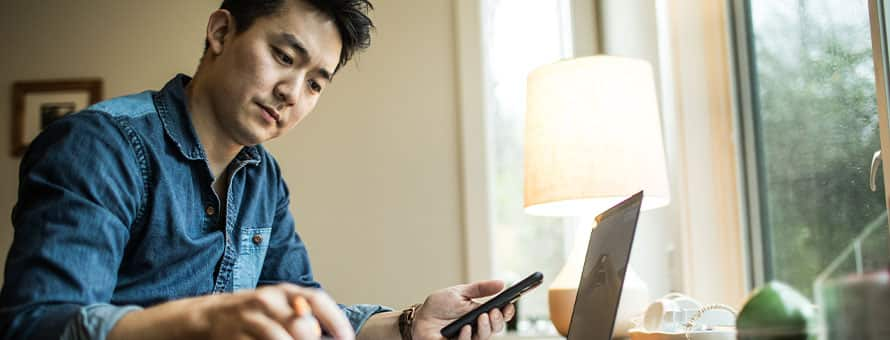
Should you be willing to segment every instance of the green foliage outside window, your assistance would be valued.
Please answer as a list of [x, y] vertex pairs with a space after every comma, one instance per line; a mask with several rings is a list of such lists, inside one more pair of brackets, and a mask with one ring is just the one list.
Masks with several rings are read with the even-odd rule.
[[784, 281], [811, 296], [813, 279], [830, 263], [865, 226], [880, 218], [886, 220], [883, 189], [872, 193], [868, 188], [869, 167], [873, 152], [880, 149], [871, 44], [866, 0], [806, 0], [792, 1], [750, 0], [749, 7], [753, 70], [752, 75], [754, 94], [754, 129], [761, 208], [767, 278]]

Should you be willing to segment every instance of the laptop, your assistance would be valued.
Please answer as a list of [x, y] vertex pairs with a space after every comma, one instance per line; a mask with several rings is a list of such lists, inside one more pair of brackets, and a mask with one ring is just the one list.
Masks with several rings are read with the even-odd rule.
[[573, 309], [567, 340], [611, 340], [624, 280], [644, 193], [641, 191], [597, 216], [597, 225], [591, 232], [584, 265]]

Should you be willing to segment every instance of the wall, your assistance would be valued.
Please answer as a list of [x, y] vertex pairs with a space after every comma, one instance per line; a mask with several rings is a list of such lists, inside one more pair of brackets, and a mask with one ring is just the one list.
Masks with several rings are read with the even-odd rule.
[[287, 172], [297, 223], [303, 236], [311, 240], [310, 249], [317, 276], [341, 300], [351, 302], [384, 302], [397, 306], [418, 302], [432, 290], [461, 282], [464, 276], [460, 202], [456, 68], [451, 1], [376, 0], [375, 21], [378, 27], [372, 47], [334, 81], [316, 111], [291, 133], [270, 146]]
[[[376, 0], [373, 17], [378, 27], [370, 49], [337, 75], [315, 112], [291, 133], [267, 145], [280, 162], [290, 187], [297, 227], [309, 248], [316, 276], [340, 303], [382, 303], [397, 307], [419, 301], [431, 290], [460, 282], [464, 274], [461, 238], [455, 52], [451, 1]], [[10, 1], [0, 15], [0, 40], [6, 47], [0, 58], [0, 166], [0, 217], [0, 260], [4, 263], [13, 235], [9, 215], [16, 199], [18, 158], [8, 156], [11, 115], [10, 93], [12, 81], [56, 78], [101, 77], [104, 81], [106, 98], [160, 87], [175, 73], [193, 74], [203, 46], [203, 34], [208, 14], [219, 5], [219, 0], [183, 1], [134, 1], [106, 0], [78, 1]]]

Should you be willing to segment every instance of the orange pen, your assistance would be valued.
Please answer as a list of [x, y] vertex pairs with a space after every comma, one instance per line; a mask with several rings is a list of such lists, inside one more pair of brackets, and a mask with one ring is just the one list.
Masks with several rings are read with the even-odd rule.
[[305, 298], [301, 296], [297, 296], [292, 300], [292, 305], [296, 314], [298, 318], [307, 315], [311, 315], [311, 308]]
[[319, 337], [322, 334], [321, 329], [317, 321], [312, 314], [312, 311], [310, 306], [305, 298], [301, 296], [298, 296], [293, 299], [292, 304], [297, 318], [302, 318], [306, 317], [311, 318], [316, 328], [316, 333]]

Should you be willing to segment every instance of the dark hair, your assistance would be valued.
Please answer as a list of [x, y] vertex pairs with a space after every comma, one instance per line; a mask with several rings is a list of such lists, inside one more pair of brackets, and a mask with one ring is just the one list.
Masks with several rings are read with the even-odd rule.
[[[337, 68], [344, 66], [353, 56], [357, 52], [370, 47], [370, 32], [375, 26], [367, 14], [373, 7], [369, 0], [224, 0], [220, 8], [228, 11], [234, 16], [236, 33], [240, 34], [247, 30], [257, 18], [280, 14], [285, 1], [303, 1], [332, 19], [337, 27], [342, 43], [342, 47]], [[209, 44], [205, 40], [205, 52]]]

